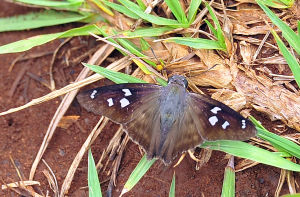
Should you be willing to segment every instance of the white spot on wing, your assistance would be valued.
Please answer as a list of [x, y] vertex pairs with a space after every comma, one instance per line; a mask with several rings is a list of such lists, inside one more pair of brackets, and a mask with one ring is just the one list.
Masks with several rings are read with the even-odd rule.
[[113, 100], [114, 99], [111, 98], [107, 99], [109, 107], [114, 105]]
[[121, 108], [123, 108], [129, 105], [130, 103], [126, 98], [122, 98], [120, 101], [121, 105]]
[[131, 96], [132, 94], [130, 90], [128, 89], [122, 89], [122, 90], [125, 94], [123, 95], [127, 96]]
[[225, 129], [231, 124], [227, 121], [226, 121], [222, 124], [222, 128]]
[[242, 122], [242, 127], [240, 128], [245, 129], [246, 127], [246, 120], [243, 119], [241, 122]]
[[221, 108], [217, 107], [215, 107], [209, 111], [213, 112], [211, 113], [217, 114], [218, 111], [221, 111]]
[[218, 121], [218, 118], [216, 116], [212, 116], [208, 119], [210, 123], [213, 127]]
[[93, 90], [93, 91], [90, 96], [91, 99], [94, 99], [96, 94], [97, 94], [97, 90]]

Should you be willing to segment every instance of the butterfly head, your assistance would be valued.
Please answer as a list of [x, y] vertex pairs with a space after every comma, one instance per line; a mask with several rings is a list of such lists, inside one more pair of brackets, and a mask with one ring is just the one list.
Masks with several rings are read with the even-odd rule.
[[185, 88], [189, 87], [188, 86], [188, 82], [184, 76], [178, 75], [174, 75], [168, 79], [168, 84], [174, 84], [179, 85]]

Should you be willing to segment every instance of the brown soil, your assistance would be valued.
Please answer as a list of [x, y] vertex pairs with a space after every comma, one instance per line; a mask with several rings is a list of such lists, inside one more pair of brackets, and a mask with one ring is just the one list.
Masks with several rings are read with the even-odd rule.
[[[51, 119], [54, 114], [61, 99], [57, 99], [14, 113], [0, 117], [0, 126], [1, 130], [0, 141], [0, 176], [5, 184], [19, 180], [17, 173], [9, 158], [11, 157], [24, 176], [28, 178], [30, 169]], [[197, 171], [195, 167], [195, 162], [187, 156], [177, 168], [166, 168], [157, 162], [127, 196], [168, 196], [169, 189], [173, 173], [176, 172], [176, 196], [220, 196], [224, 172], [227, 162], [224, 158], [225, 154], [220, 152], [213, 152], [210, 161]], [[39, 58], [23, 61], [16, 64], [11, 73], [8, 70], [12, 62], [23, 53], [0, 55], [1, 64], [0, 71], [0, 112], [4, 111], [14, 107], [20, 106], [33, 99], [48, 94], [50, 90], [31, 78], [27, 73], [32, 73], [49, 81], [49, 67], [52, 55], [47, 55]], [[89, 134], [81, 131], [75, 124], [66, 129], [58, 128], [50, 144], [43, 157], [54, 172], [60, 187], [74, 157]], [[280, 169], [260, 164], [244, 171], [236, 173], [236, 196], [273, 196], [280, 176]], [[129, 141], [126, 149], [117, 178], [117, 185], [114, 190], [114, 197], [119, 194], [125, 182], [141, 157], [137, 145]], [[41, 28], [37, 30], [0, 33], [0, 46], [5, 44], [32, 36], [37, 35], [63, 31], [76, 26], [74, 24], [53, 27]], [[82, 68], [80, 64], [67, 66], [61, 57], [54, 65], [54, 75], [57, 89], [73, 81]], [[76, 172], [71, 188], [69, 192], [70, 196], [87, 196], [87, 189], [78, 190], [87, 185], [87, 155]], [[90, 131], [97, 121], [98, 117], [84, 111], [80, 112], [80, 108], [75, 104], [69, 109], [68, 114], [80, 114], [79, 123], [86, 131]], [[107, 126], [93, 145], [92, 149], [96, 162], [113, 134]], [[16, 15], [26, 13], [35, 9], [26, 8], [8, 3], [1, 2], [0, 17]], [[91, 48], [90, 41], [86, 38], [75, 38], [61, 50], [65, 51], [79, 45], [86, 45], [72, 54], [72, 58]], [[46, 167], [41, 161], [34, 180], [42, 182], [39, 190], [46, 194], [47, 190], [53, 195], [46, 179], [42, 172]], [[62, 41], [58, 40], [30, 50], [25, 54], [33, 54], [43, 52], [53, 52]], [[13, 83], [24, 67], [27, 69], [10, 98], [9, 93], [12, 87]], [[13, 191], [0, 191], [0, 196], [17, 196]], [[107, 191], [108, 181], [102, 183], [102, 191]], [[104, 173], [100, 173], [100, 181], [109, 179]], [[288, 187], [284, 184], [282, 194], [288, 193]]]

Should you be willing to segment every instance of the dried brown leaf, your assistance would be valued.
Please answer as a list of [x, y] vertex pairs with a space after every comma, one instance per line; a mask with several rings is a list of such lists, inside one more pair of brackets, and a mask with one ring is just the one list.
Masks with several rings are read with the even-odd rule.
[[245, 108], [246, 102], [246, 97], [242, 94], [232, 90], [226, 89], [217, 89], [212, 91], [216, 92], [211, 95], [212, 98], [221, 102], [229, 106], [235, 110], [235, 111], [239, 111]]
[[243, 159], [239, 161], [235, 167], [235, 172], [243, 171], [244, 170], [250, 168], [259, 164], [259, 162], [257, 162], [247, 159]]
[[271, 120], [281, 120], [290, 127], [300, 131], [300, 96], [288, 90], [280, 85], [274, 85], [272, 81], [269, 78], [262, 74], [258, 75], [252, 70], [249, 69], [245, 72], [239, 71], [233, 79], [233, 84], [239, 93], [244, 94], [248, 100], [252, 103], [255, 109], [268, 115]]
[[240, 53], [243, 59], [243, 61], [246, 65], [250, 65], [252, 63], [252, 59], [256, 51], [256, 47], [251, 44], [244, 41], [242, 41], [239, 43], [240, 49]]
[[212, 50], [196, 50], [195, 53], [201, 60], [204, 64], [200, 65], [205, 67], [197, 73], [193, 74], [194, 75], [189, 78], [197, 85], [204, 86], [212, 86], [216, 88], [232, 88], [231, 81], [232, 81], [232, 77], [231, 72], [228, 65], [224, 64], [224, 60], [217, 54]]
[[68, 129], [71, 125], [77, 121], [80, 116], [72, 115], [74, 116], [63, 116], [60, 121], [58, 125], [58, 127], [65, 129]]

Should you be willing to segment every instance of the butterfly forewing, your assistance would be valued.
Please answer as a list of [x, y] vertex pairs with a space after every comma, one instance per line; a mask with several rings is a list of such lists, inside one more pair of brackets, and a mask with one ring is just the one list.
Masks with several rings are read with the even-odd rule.
[[134, 119], [142, 113], [143, 109], [151, 106], [151, 102], [158, 99], [160, 91], [161, 86], [153, 84], [129, 84], [121, 84], [101, 87], [82, 92], [83, 93], [78, 94], [77, 99], [81, 106], [82, 106], [88, 111], [92, 112], [96, 114], [105, 116], [109, 118], [115, 122], [122, 124], [129, 122]]
[[204, 140], [212, 141], [219, 140], [247, 140], [250, 138], [255, 136], [257, 132], [252, 122], [242, 116], [237, 112], [222, 103], [204, 95], [190, 93], [190, 98], [188, 101], [189, 105], [193, 106], [192, 111], [195, 115], [193, 117], [196, 123], [198, 130], [200, 134]]

